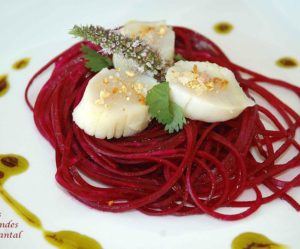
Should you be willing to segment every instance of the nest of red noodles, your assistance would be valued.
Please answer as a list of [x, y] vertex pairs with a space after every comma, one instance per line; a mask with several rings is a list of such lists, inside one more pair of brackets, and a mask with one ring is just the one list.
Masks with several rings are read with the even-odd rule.
[[[268, 78], [232, 63], [220, 49], [212, 41], [193, 31], [182, 27], [173, 27], [176, 34], [176, 52], [188, 60], [205, 61], [213, 62], [232, 70], [246, 93], [250, 96], [253, 92], [272, 106], [272, 110], [260, 105], [247, 109], [237, 118], [226, 122], [210, 123], [189, 120], [182, 131], [172, 134], [168, 133], [154, 120], [146, 130], [132, 137], [108, 140], [97, 139], [86, 134], [72, 121], [72, 111], [79, 102], [89, 81], [93, 74], [86, 69], [80, 48], [82, 44], [98, 48], [87, 42], [79, 42], [52, 60], [33, 76], [26, 90], [26, 99], [29, 106], [33, 111], [36, 125], [40, 132], [51, 144], [56, 152], [57, 180], [69, 193], [82, 202], [94, 208], [105, 211], [120, 212], [136, 209], [148, 215], [187, 215], [204, 213], [220, 219], [235, 220], [243, 218], [251, 214], [264, 204], [280, 197], [299, 211], [300, 204], [286, 192], [300, 184], [300, 174], [296, 174], [288, 181], [279, 180], [278, 176], [293, 168], [300, 167], [300, 146], [295, 134], [300, 125], [300, 117], [298, 113], [265, 88], [272, 84], [287, 89], [300, 96], [300, 88], [283, 81]], [[34, 107], [31, 107], [28, 97], [28, 92], [35, 79], [54, 63], [55, 67], [53, 73], [40, 92]], [[238, 214], [224, 214], [218, 211], [220, 207], [238, 208]], [[254, 196], [241, 200], [236, 200], [244, 191], [251, 189], [255, 192]], [[284, 162], [278, 160], [292, 148], [297, 151], [292, 157]], [[267, 129], [262, 121], [262, 116], [272, 125], [272, 129]], [[263, 196], [261, 186], [268, 188], [272, 194]], [[281, 146], [274, 146], [277, 142]]]

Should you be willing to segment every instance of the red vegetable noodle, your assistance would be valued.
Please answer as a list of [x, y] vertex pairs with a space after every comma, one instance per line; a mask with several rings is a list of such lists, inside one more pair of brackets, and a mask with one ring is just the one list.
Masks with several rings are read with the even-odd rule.
[[[300, 145], [296, 133], [300, 126], [299, 108], [295, 111], [267, 89], [271, 86], [281, 87], [300, 98], [300, 88], [283, 81], [269, 78], [237, 65], [230, 61], [217, 45], [203, 36], [188, 29], [180, 27], [173, 27], [176, 34], [176, 52], [188, 60], [213, 62], [232, 70], [244, 91], [251, 97], [263, 99], [268, 105], [258, 105], [246, 109], [239, 117], [225, 122], [211, 123], [189, 120], [182, 131], [171, 134], [167, 133], [162, 126], [154, 120], [145, 131], [131, 137], [109, 140], [92, 137], [84, 133], [72, 120], [72, 111], [80, 101], [89, 80], [94, 74], [87, 70], [80, 47], [84, 44], [93, 48], [100, 48], [85, 41], [76, 44], [53, 59], [33, 76], [26, 89], [26, 102], [33, 111], [35, 123], [39, 131], [51, 144], [55, 150], [57, 171], [56, 178], [59, 184], [78, 200], [95, 209], [113, 212], [122, 212], [135, 209], [149, 215], [176, 215], [180, 216], [204, 213], [223, 220], [237, 220], [249, 216], [264, 204], [279, 198], [286, 201], [299, 212], [300, 204], [287, 192], [300, 185], [300, 174], [296, 174], [291, 180], [280, 180], [279, 175], [300, 166]], [[55, 66], [50, 78], [43, 86], [33, 108], [28, 98], [28, 93], [36, 78], [47, 70], [51, 65]], [[247, 190], [252, 190], [255, 195], [247, 200], [239, 198]], [[220, 213], [219, 207], [226, 207], [238, 211], [233, 214]], [[292, 150], [294, 155], [283, 162], [279, 159]], [[269, 189], [271, 194], [264, 196], [262, 187]], [[272, 129], [267, 127], [266, 122], [272, 125]]]

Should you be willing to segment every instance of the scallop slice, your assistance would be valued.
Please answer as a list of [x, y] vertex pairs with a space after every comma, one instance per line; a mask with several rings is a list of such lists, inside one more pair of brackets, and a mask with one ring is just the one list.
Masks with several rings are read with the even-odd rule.
[[167, 70], [166, 80], [169, 82], [171, 99], [181, 107], [183, 108], [185, 116], [191, 119], [209, 122], [214, 122], [230, 120], [236, 117], [246, 108], [255, 105], [255, 102], [250, 99], [244, 92], [235, 78], [234, 74], [226, 68], [213, 63], [207, 62], [179, 61], [172, 67]]
[[[162, 59], [164, 61], [170, 65], [173, 61], [175, 46], [175, 34], [171, 27], [167, 26], [165, 21], [153, 22], [147, 22], [131, 21], [124, 25], [120, 30], [121, 34], [122, 34], [134, 39], [138, 37], [146, 42], [153, 49], [158, 52]], [[134, 60], [124, 58], [124, 56], [120, 54], [113, 54], [113, 61], [115, 68], [119, 68], [125, 70], [130, 70], [142, 72], [142, 70]]]
[[138, 75], [113, 69], [110, 70], [106, 68], [98, 73], [89, 81], [81, 101], [73, 111], [73, 120], [85, 133], [98, 138], [107, 139], [124, 137], [133, 135], [145, 129], [150, 121], [150, 117], [148, 111], [148, 107], [145, 103], [145, 98], [147, 91], [157, 84], [157, 80], [145, 75]]

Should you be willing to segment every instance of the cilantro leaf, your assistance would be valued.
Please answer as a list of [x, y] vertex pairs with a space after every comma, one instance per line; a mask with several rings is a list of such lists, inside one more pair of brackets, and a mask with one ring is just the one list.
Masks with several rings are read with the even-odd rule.
[[171, 109], [173, 114], [173, 118], [172, 122], [168, 123], [165, 127], [165, 131], [166, 129], [169, 133], [173, 133], [175, 131], [177, 132], [183, 128], [183, 126], [186, 122], [186, 120], [183, 111], [181, 107], [175, 103], [171, 101]]
[[89, 69], [93, 72], [98, 72], [102, 70], [104, 68], [109, 67], [113, 65], [111, 59], [110, 59], [107, 57], [101, 55], [95, 51], [95, 50], [83, 45], [82, 47], [81, 45], [81, 50], [84, 54], [84, 59], [86, 60], [85, 67]]
[[166, 124], [170, 123], [173, 119], [173, 115], [170, 109], [169, 83], [167, 82], [162, 82], [149, 90], [146, 97], [146, 103], [149, 107], [149, 112], [151, 116], [156, 118], [157, 119], [159, 123]]
[[146, 103], [149, 107], [149, 112], [152, 117], [156, 118], [159, 123], [166, 125], [165, 128], [169, 133], [173, 133], [174, 131], [178, 131], [183, 128], [183, 125], [186, 121], [183, 112], [182, 108], [175, 103], [170, 100], [170, 90], [168, 82], [163, 82], [153, 87], [153, 88], [148, 91], [146, 98]]

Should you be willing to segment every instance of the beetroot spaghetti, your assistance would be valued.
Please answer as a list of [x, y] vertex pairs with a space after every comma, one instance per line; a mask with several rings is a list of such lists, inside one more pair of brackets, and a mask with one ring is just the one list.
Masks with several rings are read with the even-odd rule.
[[[214, 62], [233, 71], [243, 90], [250, 96], [254, 93], [264, 99], [276, 112], [258, 104], [248, 108], [238, 117], [229, 121], [209, 124], [204, 122], [188, 120], [183, 130], [174, 134], [167, 133], [162, 126], [154, 120], [145, 131], [131, 137], [108, 140], [95, 138], [84, 133], [72, 120], [72, 111], [80, 101], [89, 80], [94, 74], [85, 68], [84, 61], [80, 48], [82, 44], [96, 48], [90, 43], [85, 41], [76, 44], [53, 59], [33, 76], [28, 85], [25, 93], [28, 106], [33, 110], [35, 123], [40, 132], [51, 144], [55, 150], [57, 167], [56, 180], [72, 195], [80, 201], [96, 209], [113, 212], [122, 212], [136, 209], [148, 215], [187, 215], [204, 213], [223, 220], [236, 220], [249, 216], [264, 204], [280, 198], [286, 201], [299, 212], [300, 204], [287, 191], [300, 185], [300, 173], [288, 181], [278, 180], [279, 175], [289, 170], [300, 166], [300, 145], [296, 138], [296, 131], [300, 126], [300, 115], [267, 89], [269, 84], [286, 89], [300, 97], [300, 88], [283, 81], [269, 78], [232, 63], [216, 44], [192, 30], [180, 27], [172, 27], [176, 35], [175, 51], [188, 60]], [[33, 108], [28, 98], [28, 92], [37, 77], [45, 72], [51, 65], [55, 66], [50, 78], [45, 84], [39, 94]], [[243, 208], [243, 211], [233, 214], [224, 214], [218, 211], [219, 207]], [[236, 199], [246, 190], [254, 190], [255, 199], [243, 200]], [[297, 152], [285, 162], [278, 160], [292, 147]], [[261, 185], [272, 191], [269, 196], [264, 196], [261, 191]], [[262, 119], [272, 123], [273, 129], [268, 129]], [[91, 183], [87, 178], [99, 183], [102, 187]]]

